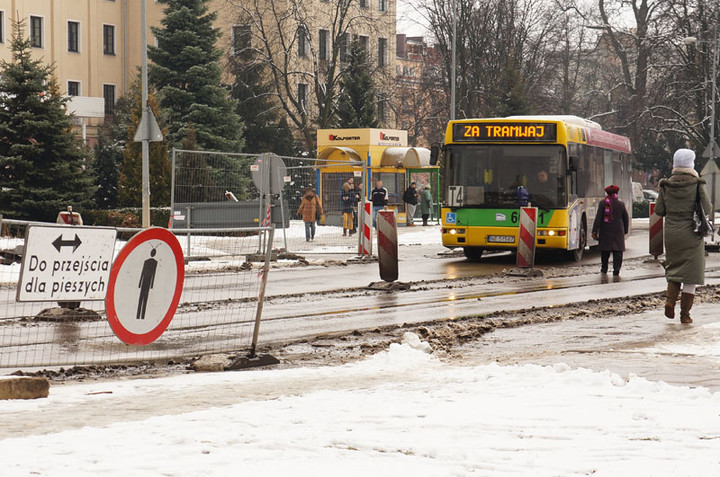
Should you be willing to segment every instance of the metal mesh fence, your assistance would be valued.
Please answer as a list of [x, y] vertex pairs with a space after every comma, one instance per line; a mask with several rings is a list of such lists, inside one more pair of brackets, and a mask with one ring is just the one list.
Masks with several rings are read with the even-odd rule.
[[[274, 248], [296, 253], [351, 254], [357, 253], [358, 246], [357, 225], [357, 206], [353, 207], [353, 213], [343, 216], [344, 197], [349, 197], [342, 185], [352, 183], [349, 195], [354, 203], [361, 203], [365, 171], [362, 162], [347, 160], [329, 160], [305, 157], [280, 157], [284, 166], [277, 174], [282, 188], [263, 195], [252, 180], [253, 166], [263, 155], [235, 154], [198, 151], [173, 150], [172, 227], [190, 228], [209, 227], [227, 228], [261, 224], [267, 213], [266, 204], [270, 203], [272, 223], [276, 226]], [[307, 226], [298, 212], [303, 197], [309, 188], [317, 194], [322, 208], [322, 214], [317, 214], [315, 227]], [[193, 248], [191, 238], [191, 256], [197, 253]]]
[[[56, 302], [17, 302], [16, 296], [27, 223], [16, 221], [3, 221], [0, 237], [0, 368], [10, 368], [61, 365], [84, 365], [154, 361], [228, 351], [250, 349], [258, 302], [258, 295], [270, 250], [267, 243], [272, 234], [269, 228], [253, 229], [195, 230], [192, 237], [194, 249], [198, 252], [198, 259], [186, 260], [184, 288], [177, 311], [167, 330], [154, 343], [143, 346], [132, 346], [123, 343], [115, 336], [108, 323], [103, 301], [86, 301], [76, 310], [65, 310], [61, 315]], [[138, 229], [119, 229], [114, 251], [116, 255]], [[185, 252], [187, 241], [181, 231], [175, 231]]]

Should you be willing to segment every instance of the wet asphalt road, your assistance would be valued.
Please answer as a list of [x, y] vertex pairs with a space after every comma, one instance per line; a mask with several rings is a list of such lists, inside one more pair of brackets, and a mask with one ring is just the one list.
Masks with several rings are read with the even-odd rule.
[[[273, 269], [270, 274], [260, 339], [261, 343], [279, 343], [319, 335], [433, 320], [445, 320], [472, 315], [581, 302], [591, 299], [641, 295], [661, 291], [666, 287], [659, 263], [647, 260], [647, 232], [640, 224], [628, 241], [627, 263], [619, 280], [599, 275], [599, 253], [589, 251], [579, 265], [552, 254], [539, 254], [536, 267], [546, 272], [546, 278], [504, 278], [500, 273], [514, 266], [514, 257], [509, 254], [495, 254], [475, 264], [457, 256], [447, 256], [439, 243], [400, 246], [400, 281], [419, 282], [410, 292], [368, 292], [363, 289], [368, 283], [379, 280], [377, 263], [344, 266]], [[552, 332], [534, 333], [527, 327], [491, 333], [495, 342], [480, 341], [477, 348], [467, 350], [467, 359], [546, 362], [565, 358], [583, 362], [579, 357], [608, 352], [607, 362], [630, 362], [612, 354], [618, 349], [638, 349], [636, 333], [628, 331], [622, 324], [624, 317], [617, 323], [598, 323], [590, 318], [580, 330], [575, 320], [571, 325], [564, 322], [545, 325]], [[251, 331], [253, 306], [239, 302], [180, 312], [175, 318], [173, 325], [155, 348], [157, 360], [200, 352], [204, 349], [236, 349], [246, 343]], [[29, 343], [5, 328], [0, 349], [0, 363], [4, 356], [43, 354], [48, 362], [82, 362], [83, 351], [92, 357], [91, 350], [104, 347], [103, 360], [109, 362], [127, 360], [127, 351], [119, 345], [105, 322], [79, 323], [66, 333], [46, 333], [51, 339]], [[676, 334], [664, 328], [646, 333], [642, 341], [649, 350], [654, 344], [672, 342]], [[713, 254], [708, 258], [708, 284], [720, 284], [720, 256]], [[186, 301], [202, 302], [207, 293], [202, 286], [194, 287], [191, 278], [186, 287]], [[212, 292], [220, 298], [234, 292], [220, 281]], [[715, 318], [711, 307], [703, 311], [701, 327], [713, 323]], [[197, 346], [210, 327], [214, 328], [213, 343]], [[637, 366], [654, 351], [639, 355], [635, 352], [622, 357], [632, 356]], [[637, 323], [649, 320], [645, 330], [655, 330], [655, 317], [643, 317]], [[577, 267], [577, 274], [563, 277], [562, 270], [569, 267]], [[57, 346], [62, 336], [69, 336], [73, 346]], [[567, 347], [558, 346], [558, 336], [563, 336]], [[581, 346], [589, 343], [594, 347], [591, 354]], [[256, 284], [248, 282], [238, 285], [250, 289]], [[713, 363], [715, 358], [705, 356], [701, 359]], [[243, 314], [242, 324], [237, 324], [239, 314]], [[576, 336], [591, 336], [577, 342]], [[604, 362], [594, 358], [589, 364]], [[45, 324], [49, 328], [63, 325]], [[536, 337], [528, 341], [525, 335]]]

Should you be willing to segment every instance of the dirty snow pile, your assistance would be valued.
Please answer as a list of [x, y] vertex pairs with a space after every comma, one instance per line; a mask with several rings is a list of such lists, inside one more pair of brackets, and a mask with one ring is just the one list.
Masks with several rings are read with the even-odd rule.
[[488, 475], [701, 476], [720, 475], [720, 394], [657, 383], [634, 377], [627, 381], [609, 372], [598, 373], [559, 364], [552, 367], [483, 365], [459, 366], [440, 362], [420, 340], [411, 337], [364, 361], [344, 366], [176, 376], [168, 378], [59, 386], [52, 389], [50, 399], [38, 402], [0, 402], [0, 419], [27, 414], [29, 429], [35, 420], [52, 420], [55, 427], [67, 421], [66, 430], [47, 433], [24, 431], [23, 437], [0, 439], [2, 475], [102, 476], [313, 475]]

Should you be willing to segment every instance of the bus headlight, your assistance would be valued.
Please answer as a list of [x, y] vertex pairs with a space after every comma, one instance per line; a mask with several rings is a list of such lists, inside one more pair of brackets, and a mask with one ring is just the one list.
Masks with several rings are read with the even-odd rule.
[[456, 229], [450, 229], [448, 232], [449, 234], [454, 235], [458, 232], [457, 231]]

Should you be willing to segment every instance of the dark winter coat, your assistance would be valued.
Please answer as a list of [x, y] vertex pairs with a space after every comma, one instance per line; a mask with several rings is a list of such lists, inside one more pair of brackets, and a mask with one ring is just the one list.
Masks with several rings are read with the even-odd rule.
[[323, 215], [323, 210], [318, 196], [313, 192], [307, 192], [302, 198], [297, 214], [302, 217], [303, 222], [316, 222], [318, 215]]
[[605, 222], [605, 199], [601, 200], [598, 205], [596, 216], [593, 224], [592, 231], [592, 235], [598, 234], [599, 248], [600, 251], [625, 251], [625, 236], [628, 232], [629, 228], [629, 216], [624, 203], [615, 197], [611, 197], [612, 215], [613, 219], [609, 222]]
[[388, 189], [384, 187], [380, 188], [376, 187], [371, 190], [371, 200], [374, 207], [385, 207], [388, 203]]
[[355, 188], [351, 187], [349, 183], [345, 183], [343, 186], [343, 190], [341, 196], [341, 213], [351, 213], [357, 205], [358, 200]]
[[411, 187], [410, 187], [404, 192], [403, 197], [403, 201], [406, 203], [413, 205], [417, 205], [419, 201], [419, 195], [416, 189]]
[[654, 212], [661, 217], [665, 217], [664, 226], [665, 261], [663, 265], [665, 269], [666, 279], [674, 282], [700, 285], [704, 284], [705, 261], [704, 238], [694, 232], [693, 214], [695, 207], [696, 195], [699, 191], [703, 207], [707, 214], [711, 214], [711, 205], [704, 188], [705, 181], [696, 176], [691, 169], [673, 169], [672, 176], [668, 179], [662, 179], [659, 183], [659, 195], [657, 199]]

